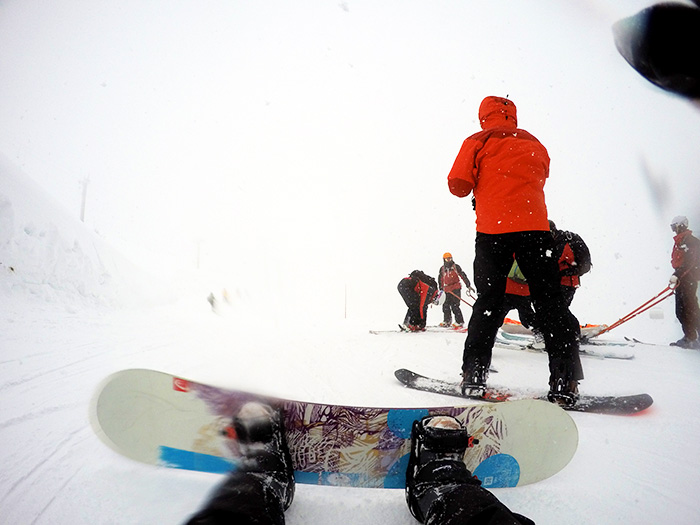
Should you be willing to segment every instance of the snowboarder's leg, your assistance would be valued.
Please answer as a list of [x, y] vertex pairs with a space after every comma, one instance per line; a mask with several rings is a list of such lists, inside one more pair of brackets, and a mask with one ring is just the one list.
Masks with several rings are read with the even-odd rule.
[[523, 273], [527, 279], [535, 312], [535, 321], [538, 329], [542, 331], [550, 362], [550, 400], [567, 404], [574, 404], [578, 398], [578, 381], [584, 378], [580, 360], [579, 347], [580, 327], [578, 321], [568, 308], [561, 290], [558, 263], [553, 256], [554, 242], [549, 232], [532, 231], [519, 233], [520, 240], [516, 249], [515, 256]]
[[514, 295], [512, 298], [512, 303], [517, 311], [522, 325], [527, 328], [534, 328], [537, 326], [535, 313], [532, 306], [532, 302], [529, 296], [520, 296]]
[[213, 493], [203, 508], [188, 521], [188, 525], [201, 525], [239, 523], [245, 525], [284, 525], [284, 511], [291, 504], [294, 493], [294, 483], [292, 462], [284, 436], [282, 414], [268, 406], [257, 403], [249, 403], [243, 406], [233, 421], [233, 426], [238, 438], [241, 450], [244, 455], [239, 465]]
[[514, 514], [490, 492], [482, 487], [478, 479], [472, 476], [462, 460], [471, 440], [467, 431], [457, 419], [449, 416], [430, 416], [414, 423], [412, 431], [412, 446], [406, 478], [406, 498], [410, 511], [419, 522], [431, 525], [526, 525], [534, 523], [527, 518]]
[[485, 382], [496, 334], [503, 320], [502, 313], [507, 275], [513, 261], [513, 250], [509, 240], [512, 234], [491, 235], [477, 232], [475, 250], [474, 273], [474, 282], [478, 292], [468, 327], [468, 333], [464, 349], [462, 370], [463, 374], [463, 386], [476, 385]]

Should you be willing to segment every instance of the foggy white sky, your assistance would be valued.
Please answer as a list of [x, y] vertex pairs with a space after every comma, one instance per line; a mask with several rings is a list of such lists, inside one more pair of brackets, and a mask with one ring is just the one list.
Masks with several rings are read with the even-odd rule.
[[463, 139], [478, 130], [477, 108], [484, 95], [509, 95], [518, 107], [520, 125], [543, 141], [553, 161], [546, 189], [550, 215], [561, 227], [582, 233], [593, 253], [594, 266], [574, 304], [580, 316], [621, 315], [666, 286], [671, 242], [669, 219], [686, 213], [699, 231], [697, 170], [700, 165], [700, 110], [644, 81], [615, 51], [611, 23], [654, 3], [649, 1], [374, 1], [67, 1], [3, 0], [0, 9], [0, 151], [78, 216], [80, 209], [80, 181], [89, 176], [86, 224], [129, 254], [144, 252], [164, 266], [193, 266], [199, 244], [201, 265], [234, 274], [233, 280], [287, 287], [297, 281], [334, 296], [347, 284], [357, 298], [388, 297], [401, 303], [394, 286], [402, 276], [417, 267], [435, 275], [443, 252], [449, 249], [471, 276], [474, 226], [470, 202], [450, 196], [445, 179]]

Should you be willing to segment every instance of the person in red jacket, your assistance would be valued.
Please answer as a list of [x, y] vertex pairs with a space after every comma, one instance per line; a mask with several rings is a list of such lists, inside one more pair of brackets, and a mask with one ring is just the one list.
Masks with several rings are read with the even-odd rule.
[[553, 221], [549, 219], [550, 230], [553, 236], [556, 248], [555, 253], [559, 263], [559, 267], [561, 278], [561, 286], [567, 306], [571, 305], [577, 288], [580, 287], [580, 277], [589, 271], [592, 265], [590, 251], [580, 235], [573, 232], [558, 229]]
[[676, 316], [681, 324], [684, 335], [681, 339], [670, 345], [686, 348], [700, 348], [700, 308], [697, 295], [698, 281], [700, 277], [700, 241], [692, 235], [692, 231], [688, 229], [688, 219], [683, 216], [677, 216], [672, 220], [671, 227], [675, 234], [671, 260], [674, 272], [670, 280], [670, 286], [675, 289], [676, 305]]
[[537, 326], [536, 316], [532, 306], [530, 295], [529, 287], [515, 259], [507, 277], [503, 307], [501, 313], [501, 319], [500, 324], [502, 325], [510, 311], [514, 309], [518, 312], [519, 319], [523, 327], [531, 329], [535, 338], [534, 344], [536, 348], [544, 348], [544, 339], [541, 332]]
[[435, 279], [431, 277], [419, 270], [415, 270], [400, 281], [397, 288], [408, 308], [403, 325], [408, 331], [424, 331], [426, 326], [428, 306], [438, 298], [438, 287]]
[[490, 95], [482, 101], [479, 110], [479, 119], [483, 130], [465, 139], [448, 177], [448, 185], [451, 193], [461, 198], [473, 193], [476, 216], [474, 279], [478, 294], [469, 324], [462, 365], [464, 391], [484, 391], [494, 342], [499, 325], [507, 278], [514, 255], [528, 282], [538, 324], [542, 329], [549, 358], [550, 381], [549, 400], [560, 404], [573, 405], [578, 399], [578, 384], [583, 375], [579, 354], [579, 324], [566, 305], [560, 288], [558, 263], [554, 256], [554, 240], [549, 230], [544, 188], [549, 172], [549, 156], [545, 147], [530, 133], [517, 127], [517, 112], [513, 101]]
[[460, 328], [464, 325], [464, 320], [460, 305], [461, 295], [461, 284], [460, 279], [464, 282], [468, 290], [472, 290], [471, 284], [466, 274], [462, 269], [453, 259], [451, 253], [447, 252], [443, 254], [443, 266], [439, 269], [438, 280], [439, 289], [445, 293], [445, 299], [442, 307], [443, 311], [443, 322], [439, 325], [447, 327], [451, 326], [452, 314], [454, 314], [455, 324], [455, 328]]

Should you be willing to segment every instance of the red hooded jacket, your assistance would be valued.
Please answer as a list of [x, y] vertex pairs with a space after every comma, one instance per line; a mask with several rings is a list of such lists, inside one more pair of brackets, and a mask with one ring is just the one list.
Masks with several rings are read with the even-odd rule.
[[494, 234], [532, 230], [545, 231], [549, 230], [544, 192], [544, 185], [549, 173], [549, 157], [546, 149], [532, 134], [517, 128], [516, 106], [508, 99], [490, 96], [485, 98], [480, 105], [479, 114], [482, 130], [465, 140], [448, 176], [448, 185], [451, 193], [462, 198], [473, 192], [475, 198], [476, 220], [476, 230], [481, 233]]

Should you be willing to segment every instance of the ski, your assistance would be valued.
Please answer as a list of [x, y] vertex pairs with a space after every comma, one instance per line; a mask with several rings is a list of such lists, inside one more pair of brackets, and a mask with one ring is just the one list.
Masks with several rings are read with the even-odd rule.
[[[479, 395], [462, 394], [459, 382], [452, 382], [426, 377], [406, 369], [395, 370], [395, 377], [405, 386], [413, 389], [456, 397], [481, 400], [491, 402], [508, 402], [523, 399], [533, 399], [546, 400], [546, 394], [539, 395], [530, 390], [496, 387], [487, 387], [484, 393]], [[653, 403], [652, 397], [648, 393], [622, 396], [601, 396], [581, 395], [578, 402], [572, 406], [563, 406], [564, 410], [615, 415], [630, 415], [638, 413], [649, 408]]]
[[[580, 346], [580, 354], [586, 356], [602, 359], [617, 359], [628, 360], [634, 358], [634, 354], [607, 348], [608, 344], [604, 343], [595, 343], [590, 340], [583, 340]], [[503, 347], [524, 350], [541, 353], [546, 353], [545, 347], [539, 348], [533, 346], [534, 342], [533, 338], [525, 335], [519, 335], [499, 330], [496, 340], [496, 344]], [[623, 343], [613, 343], [613, 346], [634, 346], [630, 342]]]
[[425, 332], [436, 333], [467, 333], [467, 327], [456, 327], [452, 326], [448, 327], [432, 326], [428, 326], [423, 330], [414, 331], [408, 330], [404, 325], [398, 325], [398, 328], [394, 330], [369, 330], [369, 334], [377, 335], [385, 333], [421, 333]]

